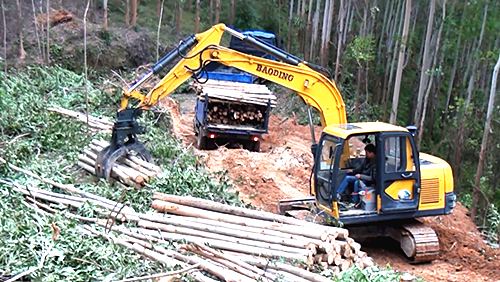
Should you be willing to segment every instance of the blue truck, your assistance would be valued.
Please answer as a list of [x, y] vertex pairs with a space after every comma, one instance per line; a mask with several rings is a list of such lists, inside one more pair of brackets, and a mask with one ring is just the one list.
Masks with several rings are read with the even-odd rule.
[[[260, 144], [262, 135], [268, 133], [268, 124], [272, 105], [270, 100], [266, 103], [247, 103], [240, 101], [234, 101], [214, 98], [202, 93], [198, 97], [196, 102], [194, 122], [193, 123], [195, 133], [197, 137], [197, 148], [203, 150], [208, 150], [215, 149], [219, 145], [230, 143], [233, 144], [240, 144], [244, 148], [251, 151], [260, 151]], [[217, 63], [211, 63], [206, 66], [206, 71], [200, 80], [207, 79], [210, 81], [217, 81], [222, 82], [224, 87], [221, 86], [221, 92], [234, 91], [243, 91], [244, 85], [257, 84], [263, 85], [266, 82], [260, 78], [248, 73]], [[275, 58], [251, 46], [244, 44], [244, 42], [234, 37], [231, 37], [229, 47], [234, 50], [252, 55], [275, 60]], [[277, 37], [272, 33], [258, 30], [244, 31], [243, 34], [252, 36], [267, 44], [279, 47]], [[223, 114], [220, 119], [212, 118], [216, 111]], [[216, 90], [212, 88], [212, 93]], [[239, 116], [241, 114], [247, 117]], [[234, 119], [237, 115], [238, 119]]]

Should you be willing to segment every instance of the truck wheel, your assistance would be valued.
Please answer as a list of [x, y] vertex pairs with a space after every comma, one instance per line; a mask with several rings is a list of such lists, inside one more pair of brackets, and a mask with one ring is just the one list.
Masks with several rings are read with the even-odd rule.
[[248, 148], [251, 151], [256, 152], [260, 152], [260, 140], [256, 142], [250, 141]]
[[200, 133], [198, 133], [197, 138], [197, 145], [196, 147], [200, 150], [205, 150], [207, 146], [207, 139], [209, 139], [205, 136], [201, 136], [203, 135]]

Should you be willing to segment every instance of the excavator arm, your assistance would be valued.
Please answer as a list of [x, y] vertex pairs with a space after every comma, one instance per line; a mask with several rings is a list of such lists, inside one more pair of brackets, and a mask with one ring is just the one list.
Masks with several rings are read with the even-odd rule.
[[[114, 128], [111, 144], [100, 155], [96, 164], [96, 174], [109, 180], [110, 172], [112, 165], [118, 158], [132, 150], [137, 152], [149, 162], [154, 162], [135, 135], [144, 133], [146, 129], [138, 125], [136, 118], [145, 110], [149, 109], [166, 96], [170, 94], [189, 78], [196, 77], [203, 72], [206, 65], [213, 62], [217, 62], [252, 74], [283, 86], [294, 91], [304, 99], [305, 103], [317, 109], [321, 118], [322, 126], [347, 122], [344, 102], [335, 84], [322, 73], [320, 69], [284, 51], [233, 30], [223, 24], [219, 24], [202, 33], [190, 36], [181, 42], [179, 46], [168, 54], [153, 66], [152, 70], [137, 82], [124, 91], [124, 95]], [[246, 54], [221, 46], [220, 42], [224, 31], [265, 52], [275, 57], [281, 61], [274, 61]], [[162, 79], [157, 85], [146, 94], [137, 90], [139, 86], [148, 80], [154, 75], [159, 73], [168, 65], [181, 58], [178, 62]], [[130, 105], [131, 99], [139, 100], [135, 106]]]

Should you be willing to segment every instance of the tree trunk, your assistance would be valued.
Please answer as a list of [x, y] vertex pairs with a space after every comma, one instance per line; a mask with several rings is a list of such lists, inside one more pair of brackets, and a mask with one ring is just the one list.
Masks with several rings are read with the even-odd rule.
[[19, 54], [19, 58], [20, 60], [24, 60], [26, 57], [26, 53], [24, 49], [23, 36], [23, 25], [22, 8], [20, 2], [20, 0], [16, 0], [17, 8], [18, 22], [19, 50], [18, 49]]
[[319, 52], [321, 60], [320, 61], [321, 66], [325, 66], [325, 59], [326, 47], [327, 43], [326, 40], [326, 36], [328, 28], [327, 26], [329, 17], [330, 7], [333, 3], [332, 4], [333, 0], [325, 0], [325, 4], [323, 16], [323, 22], [320, 47], [320, 52]]
[[231, 25], [231, 27], [234, 23], [235, 10], [236, 4], [236, 0], [231, 0], [230, 7], [229, 21], [229, 25]]
[[38, 33], [39, 25], [38, 26], [37, 15], [34, 0], [32, 0], [32, 6], [33, 16], [35, 28], [35, 35], [37, 42], [38, 50], [41, 57], [42, 58], [44, 59], [45, 55], [43, 51], [42, 50], [40, 39], [40, 37]]
[[[7, 42], [6, 40], [7, 34], [7, 28], [5, 14], [4, 0], [2, 0], [1, 5], [2, 12], [3, 26], [3, 62], [2, 60], [4, 75], [7, 81]], [[5, 80], [4, 85], [6, 89], [7, 85], [6, 81]], [[4, 88], [6, 94], [7, 92], [7, 90], [5, 89]]]
[[[422, 139], [424, 130], [425, 119], [428, 100], [431, 91], [434, 78], [437, 74], [431, 73], [429, 84], [426, 91], [424, 100], [422, 116], [420, 120], [419, 128], [417, 145], [420, 150], [421, 143]], [[432, 72], [433, 72], [437, 66], [437, 59], [439, 56], [440, 43], [442, 31], [446, 14], [446, 0], [444, 0], [442, 6], [442, 19], [440, 27], [438, 32], [437, 39], [435, 45], [435, 49], [432, 67]]]
[[340, 3], [339, 12], [339, 16], [340, 18], [337, 30], [338, 42], [337, 47], [337, 51], [335, 67], [334, 81], [337, 82], [340, 68], [340, 57], [342, 53], [343, 45], [343, 40], [342, 42], [343, 37], [343, 33], [344, 23], [346, 13], [344, 5], [344, 0], [341, 0]]
[[138, 4], [138, 0], [132, 0], [132, 21], [131, 25], [134, 26], [137, 24], [137, 14]]
[[316, 9], [314, 14], [313, 21], [312, 34], [310, 47], [311, 59], [313, 61], [317, 61], [315, 60], [316, 56], [316, 47], [318, 39], [319, 27], [319, 17], [321, 2], [323, 0], [317, 0], [316, 5]]
[[158, 21], [157, 36], [157, 40], [156, 57], [156, 61], [160, 60], [159, 59], [159, 55], [160, 37], [160, 33], [162, 22], [163, 14], [164, 0], [162, 0], [160, 3], [160, 12], [158, 16]]
[[396, 76], [395, 81], [393, 99], [392, 104], [392, 108], [390, 118], [390, 123], [395, 124], [397, 123], [397, 113], [398, 109], [401, 80], [402, 76], [403, 66], [405, 60], [406, 44], [408, 35], [410, 18], [411, 16], [411, 6], [412, 8], [411, 0], [406, 0], [406, 4], [403, 29], [401, 41], [401, 46], [397, 46], [399, 50], [398, 64], [396, 72]]
[[395, 69], [398, 52], [399, 40], [399, 34], [402, 34], [403, 27], [404, 23], [404, 19], [403, 14], [404, 14], [405, 6], [402, 0], [400, 6], [399, 4], [396, 10], [396, 14], [394, 17], [392, 26], [387, 44], [388, 56], [389, 54], [388, 60], [390, 60], [389, 67], [390, 68], [386, 68], [386, 73], [383, 77], [387, 79], [384, 95], [382, 109], [383, 107], [383, 120], [386, 121], [387, 119], [387, 109], [390, 89], [392, 89], [393, 82], [393, 78], [395, 74]]
[[182, 11], [182, 1], [178, 0], [177, 3], [177, 7], [176, 24], [176, 31], [178, 38], [181, 34], [181, 30], [182, 16], [183, 9]]
[[307, 41], [308, 35], [311, 36], [311, 41], [312, 39], [312, 15], [313, 17], [312, 8], [313, 0], [309, 0], [308, 14], [307, 19], [306, 31], [306, 35], [304, 35], [304, 49], [305, 47], [304, 54], [305, 60], [308, 61], [310, 60], [310, 53], [311, 51], [310, 46]]
[[103, 8], [104, 12], [103, 17], [103, 28], [106, 29], [108, 28], [108, 21], [107, 10], [107, 6], [108, 0], [103, 0]]
[[490, 132], [492, 115], [493, 113], [496, 91], [497, 80], [500, 67], [500, 53], [499, 57], [493, 71], [491, 87], [486, 120], [484, 129], [483, 136], [479, 158], [478, 166], [475, 179], [475, 185], [473, 193], [473, 198], [471, 208], [471, 218], [474, 220], [478, 212], [478, 205], [481, 192], [480, 182], [483, 173], [484, 161], [486, 153], [488, 140]]
[[130, 0], [126, 0], [125, 6], [126, 10], [125, 15], [125, 24], [128, 28], [130, 25]]
[[294, 0], [290, 0], [289, 12], [288, 27], [288, 34], [287, 47], [287, 51], [290, 52], [291, 52], [291, 47], [292, 29], [293, 9], [294, 4]]
[[[465, 108], [462, 117], [460, 125], [458, 141], [455, 152], [454, 163], [456, 167], [461, 161], [461, 157], [465, 141], [467, 118], [468, 120], [470, 102], [474, 83], [475, 79], [475, 74], [477, 66], [478, 59], [475, 59], [473, 65], [471, 72], [467, 93], [467, 98]], [[487, 0], [485, 7], [483, 15], [482, 27], [480, 33], [476, 51], [479, 54], [484, 34], [488, 8], [488, 2]], [[458, 171], [460, 171], [460, 167], [458, 165]]]
[[[50, 22], [48, 19], [46, 22], [47, 35], [46, 33], [46, 62], [48, 66], [50, 63]], [[46, 15], [49, 15], [50, 1], [51, 0], [47, 0], [46, 3]]]
[[214, 1], [217, 1], [215, 0], [210, 0], [210, 4], [209, 8], [210, 12], [210, 17], [209, 21], [212, 26], [214, 23], [213, 19], [214, 13]]
[[422, 65], [420, 76], [420, 81], [418, 93], [417, 97], [416, 108], [414, 118], [414, 124], [418, 124], [420, 123], [422, 107], [422, 103], [424, 92], [426, 88], [428, 80], [428, 76], [427, 72], [430, 66], [430, 57], [429, 59], [431, 35], [433, 27], [435, 8], [436, 0], [430, 0], [430, 4], [428, 18], [424, 50]]
[[221, 11], [220, 3], [221, 5], [220, 0], [216, 0], [216, 7], [215, 20], [215, 24], [218, 24], [220, 20], [220, 9]]
[[201, 9], [200, 4], [200, 0], [196, 0], [196, 6], [195, 23], [195, 33], [197, 34], [199, 31], [200, 15], [200, 11]]

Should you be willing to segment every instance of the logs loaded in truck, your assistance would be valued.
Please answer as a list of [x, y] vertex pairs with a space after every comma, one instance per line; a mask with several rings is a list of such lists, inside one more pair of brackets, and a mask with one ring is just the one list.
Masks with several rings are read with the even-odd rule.
[[[192, 85], [198, 95], [196, 102], [195, 115], [193, 122], [194, 131], [197, 137], [197, 148], [204, 150], [216, 149], [218, 145], [230, 143], [239, 145], [245, 149], [256, 152], [260, 151], [260, 142], [262, 135], [268, 133], [268, 123], [271, 110], [275, 105], [276, 98], [265, 84], [265, 80], [246, 72], [218, 63], [214, 62], [206, 66], [205, 70]], [[275, 58], [256, 48], [242, 43], [238, 38], [231, 36], [230, 48], [251, 55], [274, 60]], [[278, 40], [274, 34], [265, 31], [251, 30], [242, 33], [270, 46], [278, 46]]]

